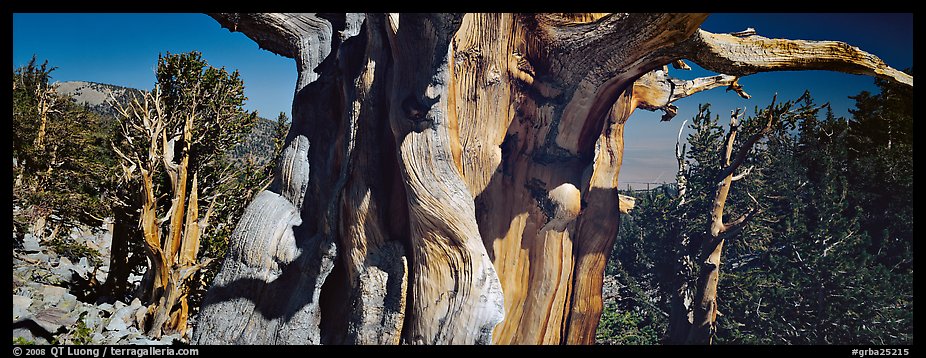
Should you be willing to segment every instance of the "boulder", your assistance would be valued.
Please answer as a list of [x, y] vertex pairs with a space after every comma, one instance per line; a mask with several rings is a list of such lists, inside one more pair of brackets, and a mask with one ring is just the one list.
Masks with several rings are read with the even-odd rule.
[[103, 303], [97, 306], [97, 307], [100, 311], [107, 312], [107, 314], [112, 314], [115, 310], [115, 309], [113, 305], [109, 303]]
[[[85, 324], [91, 329], [98, 332], [102, 330], [101, 325], [103, 320], [101, 316], [101, 311], [94, 306], [90, 305], [86, 305], [83, 312], [87, 312], [83, 319]], [[98, 340], [94, 340], [95, 342]]]
[[26, 255], [26, 258], [32, 261], [36, 261], [38, 262], [47, 264], [49, 260], [49, 255], [46, 254], [41, 252], [36, 252], [38, 253], [33, 253]]
[[33, 319], [40, 326], [50, 332], [57, 332], [60, 328], [72, 325], [77, 322], [77, 316], [69, 313], [67, 311], [56, 308], [50, 308], [38, 312]]
[[28, 252], [37, 252], [41, 251], [41, 247], [38, 241], [34, 235], [28, 233], [24, 235], [23, 242], [23, 251]]
[[105, 329], [109, 331], [121, 332], [125, 332], [128, 327], [127, 323], [121, 319], [114, 317], [109, 322]]
[[128, 327], [134, 324], [136, 311], [141, 307], [140, 301], [136, 299], [128, 306], [124, 306], [116, 310], [112, 315], [106, 329], [112, 331], [123, 331], [128, 329]]
[[15, 321], [20, 319], [24, 317], [31, 316], [31, 313], [28, 312], [28, 308], [29, 308], [33, 301], [31, 298], [23, 296], [17, 295], [13, 295], [13, 320]]
[[142, 327], [144, 322], [145, 317], [147, 313], [147, 307], [142, 306], [137, 309], [134, 314], [135, 322], [138, 327]]
[[57, 266], [52, 269], [52, 272], [63, 280], [69, 282], [72, 275], [72, 270], [76, 270], [77, 267], [66, 257], [61, 257], [59, 261]]
[[76, 296], [66, 291], [61, 297], [59, 301], [55, 306], [55, 307], [65, 311], [77, 311], [80, 304]]
[[47, 285], [42, 285], [40, 292], [43, 298], [43, 300], [47, 306], [53, 306], [57, 304], [61, 301], [63, 295], [67, 293], [67, 290], [63, 287]]

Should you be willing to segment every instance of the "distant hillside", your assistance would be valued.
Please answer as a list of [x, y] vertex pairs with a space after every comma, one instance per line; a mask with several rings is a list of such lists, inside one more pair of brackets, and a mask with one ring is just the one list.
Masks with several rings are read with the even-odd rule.
[[253, 155], [256, 162], [262, 165], [271, 160], [275, 159], [277, 153], [274, 152], [274, 146], [273, 139], [275, 122], [259, 116], [257, 122], [243, 142], [236, 146], [230, 151], [230, 155], [239, 160], [245, 160], [249, 155]]
[[[144, 91], [136, 89], [107, 84], [81, 81], [56, 82], [58, 93], [71, 96], [77, 103], [89, 105], [92, 110], [97, 113], [106, 115], [115, 116], [116, 112], [114, 105], [117, 102], [125, 104], [129, 103], [134, 98], [142, 98]], [[113, 102], [113, 97], [117, 101]]]
[[[146, 91], [114, 85], [83, 81], [56, 82], [58, 93], [69, 96], [80, 104], [87, 104], [93, 112], [115, 118], [117, 113], [114, 103], [128, 104], [134, 98], [141, 98]], [[231, 156], [239, 160], [244, 160], [249, 155], [253, 155], [257, 162], [263, 164], [277, 156], [273, 151], [273, 132], [274, 122], [266, 118], [258, 117], [258, 122], [244, 142], [228, 151]], [[112, 101], [114, 96], [116, 102]]]

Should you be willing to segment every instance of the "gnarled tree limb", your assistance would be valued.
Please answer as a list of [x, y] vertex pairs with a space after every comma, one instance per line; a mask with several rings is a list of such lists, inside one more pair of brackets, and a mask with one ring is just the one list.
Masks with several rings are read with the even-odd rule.
[[699, 92], [727, 85], [727, 91], [732, 90], [742, 97], [747, 99], [751, 97], [738, 83], [738, 77], [724, 74], [706, 77], [702, 77], [691, 80], [683, 80], [667, 76], [667, 68], [649, 72], [634, 82], [633, 97], [637, 107], [651, 111], [660, 110], [665, 111], [661, 121], [671, 120], [677, 113], [677, 107], [671, 104], [678, 100], [692, 95]]
[[318, 79], [318, 75], [313, 71], [328, 55], [332, 50], [330, 41], [333, 32], [332, 23], [316, 14], [290, 13], [213, 13], [209, 14], [224, 27], [233, 32], [241, 32], [256, 42], [260, 48], [265, 49], [279, 55], [295, 59], [299, 68], [299, 77], [296, 88], [297, 92], [306, 85]]
[[[255, 199], [234, 234], [230, 254], [200, 314], [197, 343], [517, 343], [593, 343], [602, 308], [602, 277], [622, 213], [631, 207], [628, 199], [617, 194], [617, 178], [622, 160], [624, 124], [636, 106], [670, 111], [674, 100], [723, 85], [746, 97], [735, 78], [755, 72], [788, 69], [844, 69], [847, 59], [805, 61], [791, 52], [783, 59], [805, 64], [769, 65], [757, 57], [744, 61], [704, 45], [709, 33], [698, 30], [705, 14], [481, 14], [212, 14], [224, 27], [244, 33], [264, 48], [296, 60], [299, 78], [293, 103], [293, 123], [275, 184]], [[669, 78], [663, 66], [685, 69], [684, 57], [722, 75], [686, 81]], [[749, 31], [721, 36], [751, 52], [755, 35]], [[692, 307], [692, 288], [683, 282], [682, 308]]]
[[707, 70], [738, 76], [745, 76], [760, 72], [795, 70], [825, 70], [873, 76], [902, 83], [913, 87], [913, 77], [889, 66], [876, 56], [843, 42], [776, 39], [767, 38], [749, 33], [720, 34], [699, 30], [678, 48], [680, 57], [688, 58]]

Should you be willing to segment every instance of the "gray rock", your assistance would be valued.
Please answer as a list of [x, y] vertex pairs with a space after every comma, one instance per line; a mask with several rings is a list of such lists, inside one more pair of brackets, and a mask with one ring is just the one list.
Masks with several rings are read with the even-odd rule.
[[61, 301], [62, 297], [67, 291], [65, 288], [56, 286], [46, 285], [42, 285], [41, 293], [44, 302], [48, 305], [55, 305]]
[[98, 244], [96, 239], [94, 238], [95, 239], [87, 240], [85, 243], [87, 246], [89, 248], [96, 251], [102, 251], [100, 245]]
[[46, 263], [49, 261], [49, 257], [47, 254], [40, 252], [36, 253], [26, 255], [26, 258], [44, 263]]
[[100, 282], [105, 282], [108, 275], [109, 269], [108, 271], [108, 266], [101, 266], [99, 270], [96, 274], [96, 279]]
[[112, 332], [115, 334], [110, 337], [110, 339], [113, 343], [111, 344], [118, 344], [122, 345], [129, 344], [129, 342], [140, 338], [147, 338], [142, 335], [131, 327], [126, 331]]
[[31, 304], [33, 300], [28, 297], [17, 295], [13, 295], [13, 319], [14, 321], [31, 314], [28, 313], [28, 309]]
[[100, 311], [104, 311], [110, 313], [114, 312], [115, 310], [114, 306], [112, 304], [108, 303], [103, 303], [97, 306], [97, 307]]
[[50, 332], [56, 332], [59, 328], [72, 325], [77, 321], [76, 315], [69, 315], [68, 312], [57, 308], [49, 308], [39, 312], [33, 319], [36, 323]]
[[88, 261], [86, 257], [81, 257], [78, 263], [74, 266], [73, 270], [77, 272], [80, 276], [85, 277], [89, 276], [87, 274], [90, 269], [91, 269]]
[[12, 334], [14, 342], [15, 342], [17, 338], [21, 338], [26, 341], [35, 341], [35, 338], [30, 330], [25, 328], [17, 328], [13, 330], [13, 334]]
[[28, 233], [24, 235], [23, 242], [23, 251], [28, 252], [37, 252], [41, 251], [41, 247], [38, 241], [34, 235]]
[[60, 309], [67, 311], [75, 311], [80, 304], [75, 295], [65, 292], [61, 297], [60, 301], [54, 306]]
[[115, 317], [110, 320], [110, 321], [106, 327], [106, 330], [110, 331], [123, 332], [127, 330], [128, 326], [122, 319]]
[[76, 266], [69, 260], [65, 257], [61, 257], [57, 266], [51, 270], [57, 276], [66, 281], [70, 281], [72, 274], [72, 270], [76, 270]]
[[107, 330], [114, 331], [122, 331], [127, 330], [129, 326], [133, 324], [135, 320], [135, 312], [140, 306], [140, 301], [136, 307], [135, 305], [129, 306], [125, 306], [116, 310], [111, 317], [110, 321], [106, 327]]
[[113, 345], [122, 345], [126, 344], [124, 340], [125, 335], [109, 335], [111, 336], [106, 336], [105, 342], [102, 344]]
[[182, 339], [180, 335], [176, 333], [173, 334], [165, 335], [161, 337], [160, 341], [165, 344], [172, 344], [175, 340], [182, 341]]
[[126, 305], [124, 302], [120, 301], [116, 301], [113, 305], [116, 310], [120, 309], [124, 307], [126, 307]]
[[135, 312], [134, 316], [135, 322], [138, 327], [142, 327], [144, 322], [145, 317], [147, 313], [147, 307], [139, 307]]
[[129, 320], [132, 316], [133, 310], [127, 306], [125, 306], [114, 310], [110, 317], [110, 321], [114, 321], [117, 320], [122, 322], [129, 326], [131, 325]]
[[50, 344], [45, 338], [39, 337], [34, 336], [30, 330], [25, 328], [18, 328], [13, 330], [13, 338], [15, 341], [17, 337], [21, 338], [27, 342], [33, 342], [38, 345], [46, 345]]
[[102, 330], [102, 321], [101, 312], [95, 307], [88, 304], [84, 310], [86, 314], [83, 319], [85, 324], [94, 331], [98, 332]]
[[132, 307], [142, 307], [142, 304], [139, 298], [134, 298], [130, 303], [129, 305]]
[[33, 290], [32, 287], [28, 286], [19, 286], [21, 287], [17, 287], [14, 291], [15, 294], [22, 296], [29, 297], [31, 298]]

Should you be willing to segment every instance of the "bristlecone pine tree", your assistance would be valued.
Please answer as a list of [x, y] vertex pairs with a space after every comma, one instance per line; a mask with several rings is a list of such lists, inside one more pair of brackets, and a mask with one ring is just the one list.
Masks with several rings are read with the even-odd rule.
[[189, 284], [194, 275], [209, 263], [210, 258], [200, 259], [199, 250], [218, 197], [223, 194], [217, 187], [224, 181], [221, 157], [226, 149], [238, 144], [254, 125], [257, 114], [243, 112], [243, 83], [236, 72], [231, 73], [209, 66], [197, 52], [162, 56], [158, 62], [158, 83], [154, 91], [126, 106], [119, 108], [122, 134], [114, 149], [121, 159], [123, 186], [128, 194], [121, 200], [120, 211], [135, 210], [149, 266], [140, 288], [140, 294], [148, 308], [143, 327], [147, 334], [158, 337], [165, 332], [183, 332], [187, 329]]
[[[839, 42], [768, 39], [749, 30], [733, 34], [715, 34], [700, 29], [704, 14], [221, 14], [210, 15], [226, 28], [244, 33], [265, 49], [296, 60], [298, 74], [293, 109], [293, 123], [270, 189], [259, 193], [246, 210], [231, 239], [228, 257], [206, 296], [193, 339], [196, 343], [273, 344], [592, 344], [602, 308], [601, 293], [603, 274], [622, 211], [632, 203], [618, 196], [617, 179], [622, 157], [624, 124], [634, 109], [663, 110], [667, 120], [676, 113], [672, 101], [721, 85], [745, 95], [736, 79], [757, 72], [783, 70], [831, 70], [875, 76], [912, 86], [913, 79], [860, 49]], [[684, 58], [720, 75], [687, 81], [669, 77], [666, 65], [685, 68]]]

